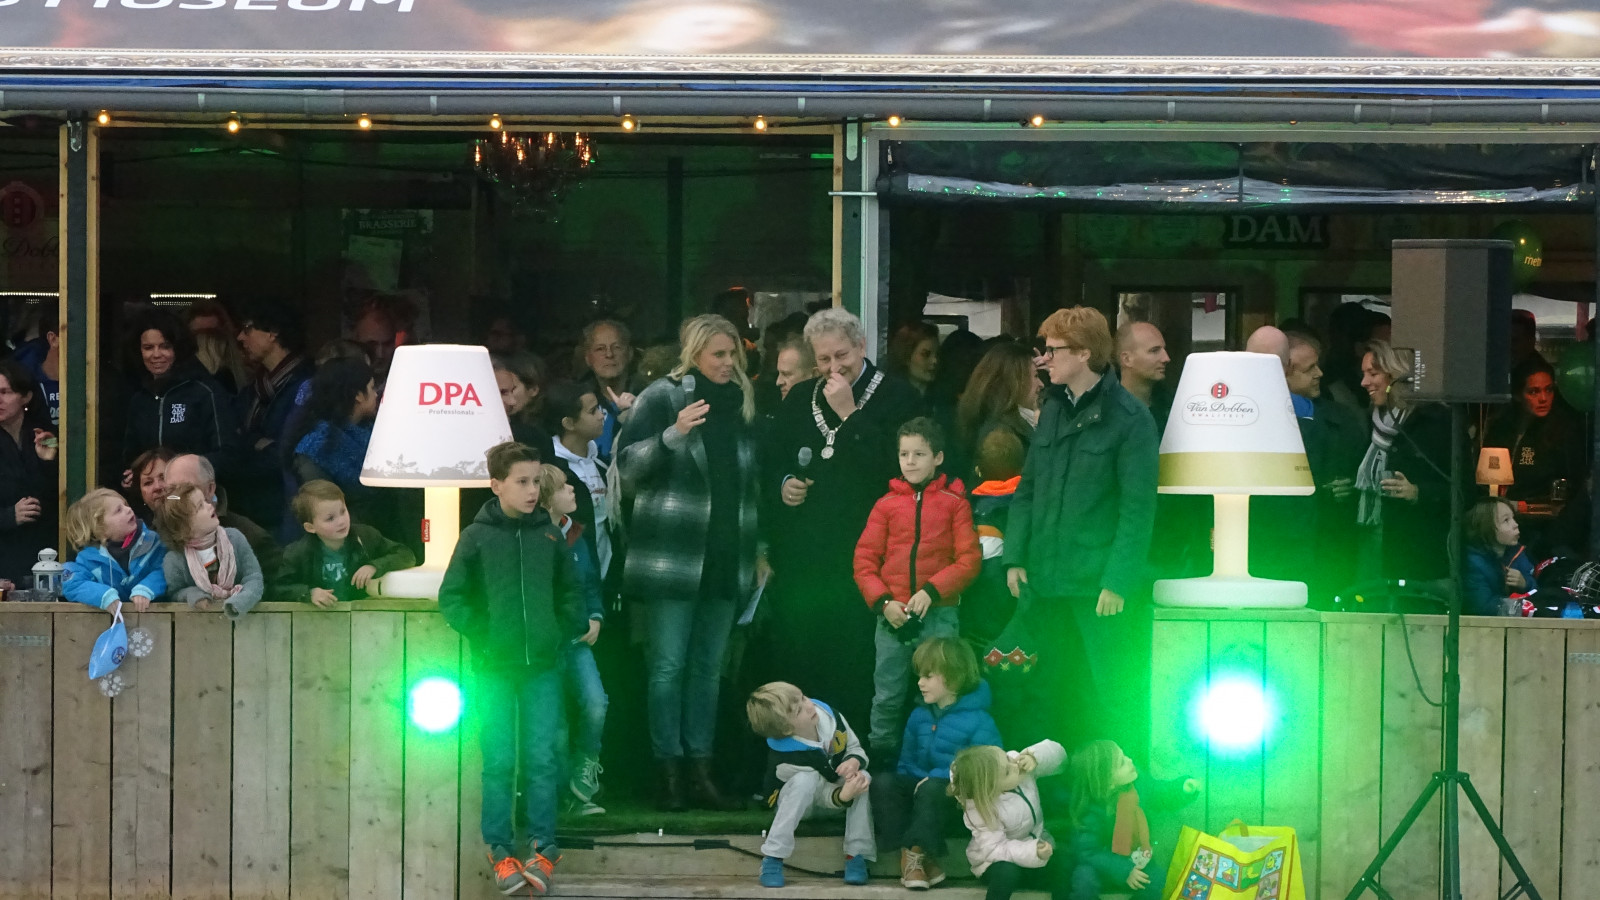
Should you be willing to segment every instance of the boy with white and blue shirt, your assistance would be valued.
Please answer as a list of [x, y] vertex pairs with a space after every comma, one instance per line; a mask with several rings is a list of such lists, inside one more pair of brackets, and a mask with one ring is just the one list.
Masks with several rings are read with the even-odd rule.
[[759, 883], [768, 888], [784, 885], [783, 861], [794, 852], [794, 833], [798, 824], [817, 810], [845, 810], [844, 850], [846, 854], [843, 881], [854, 886], [868, 882], [868, 861], [876, 858], [869, 796], [868, 759], [856, 735], [844, 717], [823, 702], [805, 697], [795, 685], [774, 681], [755, 690], [747, 701], [747, 715], [753, 730], [768, 740], [769, 766], [765, 787], [768, 805], [776, 811], [761, 850], [763, 858]]

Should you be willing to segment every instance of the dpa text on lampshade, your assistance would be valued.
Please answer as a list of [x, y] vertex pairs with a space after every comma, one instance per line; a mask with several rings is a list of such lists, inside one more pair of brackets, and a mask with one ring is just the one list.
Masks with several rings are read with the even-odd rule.
[[394, 597], [435, 598], [459, 534], [459, 487], [488, 487], [487, 450], [511, 438], [511, 428], [501, 401], [488, 350], [481, 346], [439, 344], [400, 347], [395, 352], [361, 474], [362, 484], [379, 487], [425, 488], [425, 518], [420, 525], [426, 554], [421, 567], [389, 573], [382, 581], [381, 594]]
[[1206, 577], [1157, 581], [1153, 595], [1161, 605], [1244, 608], [1305, 606], [1308, 592], [1304, 583], [1255, 578], [1248, 574], [1250, 495], [1310, 495], [1315, 489], [1279, 356], [1245, 352], [1209, 352], [1190, 355], [1185, 362], [1159, 452], [1159, 492], [1183, 494], [1212, 494], [1215, 503], [1214, 572]]

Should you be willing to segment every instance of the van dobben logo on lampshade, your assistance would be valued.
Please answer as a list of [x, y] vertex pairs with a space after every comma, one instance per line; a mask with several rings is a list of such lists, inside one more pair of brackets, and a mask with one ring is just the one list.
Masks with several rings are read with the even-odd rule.
[[1192, 395], [1185, 402], [1181, 413], [1187, 423], [1197, 425], [1251, 425], [1259, 418], [1259, 405], [1250, 397], [1234, 393], [1227, 383], [1219, 381], [1211, 385], [1207, 395]]

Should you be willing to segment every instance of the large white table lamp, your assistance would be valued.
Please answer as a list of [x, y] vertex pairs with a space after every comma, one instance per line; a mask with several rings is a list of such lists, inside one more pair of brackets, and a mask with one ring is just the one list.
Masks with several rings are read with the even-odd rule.
[[[1214, 495], [1214, 573], [1205, 577], [1156, 581], [1154, 600], [1164, 606], [1239, 608], [1301, 607], [1307, 604], [1307, 586], [1302, 582], [1254, 578], [1249, 573], [1249, 507], [1251, 495], [1310, 495], [1315, 488], [1280, 360], [1276, 355], [1242, 352], [1210, 352], [1192, 354], [1186, 359], [1159, 452], [1159, 493]], [[1278, 536], [1308, 545], [1315, 539], [1309, 534]]]
[[425, 488], [425, 517], [420, 525], [425, 552], [422, 566], [390, 573], [383, 578], [378, 592], [385, 596], [435, 599], [459, 535], [459, 488], [489, 486], [486, 452], [495, 445], [511, 440], [511, 429], [502, 404], [488, 351], [482, 346], [448, 345], [401, 346], [395, 352], [361, 475], [362, 483], [374, 487]]

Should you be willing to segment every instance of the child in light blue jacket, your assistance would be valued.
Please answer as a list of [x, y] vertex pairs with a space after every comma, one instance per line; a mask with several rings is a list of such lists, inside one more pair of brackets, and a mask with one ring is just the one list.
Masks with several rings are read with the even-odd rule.
[[65, 521], [66, 536], [77, 552], [75, 559], [64, 566], [63, 591], [66, 599], [114, 612], [121, 602], [132, 602], [136, 611], [145, 611], [151, 602], [162, 597], [167, 590], [163, 564], [167, 551], [157, 535], [140, 521], [119, 493], [101, 487], [89, 493], [69, 507]]

